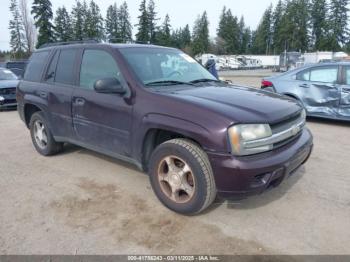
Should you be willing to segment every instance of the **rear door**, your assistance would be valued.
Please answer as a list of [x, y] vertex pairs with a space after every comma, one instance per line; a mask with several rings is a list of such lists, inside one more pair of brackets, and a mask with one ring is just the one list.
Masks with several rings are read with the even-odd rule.
[[303, 103], [309, 114], [331, 116], [337, 115], [339, 105], [340, 101], [340, 73], [339, 66], [335, 65], [328, 66], [320, 66], [305, 70], [297, 74], [297, 78], [299, 86], [297, 87], [300, 89], [301, 99]]
[[108, 49], [100, 49], [88, 48], [82, 53], [78, 87], [75, 88], [72, 100], [73, 118], [74, 128], [77, 140], [83, 144], [99, 151], [126, 156], [130, 155], [130, 132], [132, 121], [132, 106], [123, 95], [98, 93], [94, 90], [93, 86], [96, 81], [103, 78], [114, 77], [118, 79], [123, 86], [127, 89], [127, 84], [122, 74], [112, 51]]
[[340, 89], [340, 97], [339, 114], [341, 117], [345, 117], [350, 119], [350, 66], [343, 66], [342, 69], [342, 83]]
[[72, 113], [71, 102], [73, 90], [77, 80], [77, 66], [79, 50], [78, 48], [70, 48], [68, 49], [56, 50], [47, 69], [44, 80], [49, 87], [47, 95], [49, 111], [51, 115], [51, 119], [52, 131], [55, 137], [60, 138], [63, 140], [73, 138]]

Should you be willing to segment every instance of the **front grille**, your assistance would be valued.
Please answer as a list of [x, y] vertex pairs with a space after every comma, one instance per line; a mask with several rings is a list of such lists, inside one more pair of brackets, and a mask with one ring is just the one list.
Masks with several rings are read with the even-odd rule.
[[274, 134], [282, 132], [290, 128], [294, 125], [295, 125], [300, 122], [303, 121], [302, 117], [301, 112], [285, 120], [275, 124], [271, 125], [272, 133]]
[[13, 88], [1, 88], [0, 91], [0, 95], [7, 95], [16, 94], [16, 87], [11, 87]]
[[12, 104], [17, 103], [16, 99], [6, 99], [5, 102], [5, 104]]
[[302, 115], [303, 114], [299, 113], [297, 115], [293, 116], [290, 118], [279, 123], [272, 125], [271, 126], [272, 132], [273, 134], [277, 134], [285, 131], [299, 125], [302, 125], [302, 127], [299, 131], [299, 132], [291, 136], [286, 139], [273, 144], [273, 149], [278, 148], [283, 146], [291, 142], [301, 135], [301, 133], [305, 124], [305, 119], [303, 119]]

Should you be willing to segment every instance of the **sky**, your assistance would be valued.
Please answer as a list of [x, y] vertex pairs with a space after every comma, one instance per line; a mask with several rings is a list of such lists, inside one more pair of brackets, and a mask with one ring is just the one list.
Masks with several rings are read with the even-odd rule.
[[[156, 6], [156, 10], [160, 19], [158, 23], [161, 23], [167, 13], [169, 14], [173, 28], [184, 27], [187, 23], [192, 28], [194, 22], [198, 15], [206, 11], [207, 11], [210, 23], [210, 36], [215, 36], [219, 19], [223, 6], [231, 9], [233, 14], [239, 17], [243, 15], [247, 25], [254, 29], [255, 29], [259, 22], [265, 9], [271, 4], [275, 5], [278, 0], [191, 0], [155, 0]], [[9, 33], [8, 26], [11, 15], [9, 11], [10, 0], [1, 0], [0, 17], [0, 50], [9, 50]], [[137, 24], [138, 11], [141, 0], [126, 0], [128, 5], [133, 25]], [[63, 5], [70, 10], [75, 1], [73, 0], [51, 0], [54, 13], [57, 8]], [[93, 0], [98, 4], [101, 9], [102, 14], [105, 18], [106, 11], [109, 5], [114, 3], [116, 0]], [[123, 0], [117, 0], [117, 5], [122, 3]], [[28, 0], [28, 4], [32, 4], [32, 0]]]

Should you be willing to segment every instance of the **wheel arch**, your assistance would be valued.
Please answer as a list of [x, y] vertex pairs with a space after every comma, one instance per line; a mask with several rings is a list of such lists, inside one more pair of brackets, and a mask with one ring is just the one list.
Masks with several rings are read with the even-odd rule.
[[179, 131], [175, 131], [171, 130], [168, 128], [160, 128], [154, 127], [148, 129], [143, 138], [142, 142], [141, 155], [141, 159], [142, 167], [144, 171], [148, 171], [148, 163], [151, 156], [154, 150], [161, 144], [167, 141], [180, 138], [187, 139], [198, 145], [199, 147], [203, 148], [200, 142], [195, 138]]
[[33, 114], [40, 111], [42, 112], [43, 111], [41, 107], [35, 104], [31, 103], [26, 103], [24, 106], [24, 117], [25, 123], [27, 127], [28, 128], [29, 128], [30, 120]]

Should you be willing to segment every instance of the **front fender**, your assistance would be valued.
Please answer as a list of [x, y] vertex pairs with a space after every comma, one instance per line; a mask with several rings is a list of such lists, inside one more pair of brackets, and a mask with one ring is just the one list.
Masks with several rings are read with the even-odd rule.
[[212, 152], [223, 152], [227, 151], [227, 145], [226, 138], [227, 130], [222, 130], [214, 134], [205, 127], [191, 121], [167, 115], [161, 114], [152, 113], [144, 116], [141, 121], [143, 128], [139, 128], [135, 137], [135, 143], [138, 147], [137, 154], [140, 157], [142, 154], [142, 149], [143, 141], [145, 137], [149, 130], [156, 129], [166, 130], [172, 132], [180, 134], [185, 137], [189, 138], [195, 141], [200, 144], [205, 151]]

